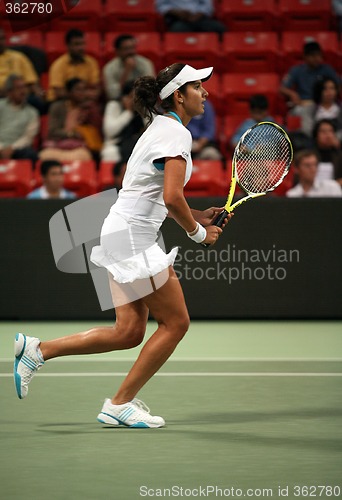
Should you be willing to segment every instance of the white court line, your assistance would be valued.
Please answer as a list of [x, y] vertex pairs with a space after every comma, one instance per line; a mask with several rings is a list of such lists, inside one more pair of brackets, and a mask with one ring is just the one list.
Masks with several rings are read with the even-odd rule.
[[[300, 372], [256, 372], [168, 372], [160, 372], [153, 375], [156, 377], [342, 377], [342, 373], [338, 373]], [[91, 373], [87, 372], [71, 373], [66, 372], [64, 373], [42, 373], [35, 375], [38, 377], [107, 377], [126, 376], [128, 372], [99, 372]], [[7, 373], [0, 373], [0, 378], [6, 378], [13, 377], [13, 374]]]
[[[241, 362], [342, 362], [342, 358], [268, 358], [228, 357], [188, 357], [180, 358], [174, 357], [176, 358], [171, 358], [166, 362]], [[49, 363], [68, 362], [76, 363], [89, 362], [135, 362], [137, 358], [121, 358], [117, 359], [113, 357], [96, 357], [96, 355], [88, 358], [87, 356], [81, 356], [76, 358], [72, 356], [68, 357], [63, 357], [55, 359], [49, 360]], [[0, 362], [13, 362], [13, 358], [0, 358]]]

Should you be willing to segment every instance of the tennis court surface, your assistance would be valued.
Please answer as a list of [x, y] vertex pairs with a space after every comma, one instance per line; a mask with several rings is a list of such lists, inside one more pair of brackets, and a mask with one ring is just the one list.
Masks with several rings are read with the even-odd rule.
[[[165, 417], [167, 427], [160, 429], [130, 429], [104, 427], [95, 420], [105, 397], [112, 396], [140, 349], [99, 355], [62, 358], [48, 362], [33, 380], [27, 399], [20, 401], [16, 396], [12, 375], [14, 335], [17, 331], [47, 339], [87, 329], [96, 323], [0, 323], [0, 499], [51, 500], [108, 499], [129, 500], [158, 497], [217, 498], [235, 497], [256, 498], [281, 498], [278, 487], [287, 498], [321, 497], [342, 498], [342, 322], [207, 322], [192, 322], [189, 332], [167, 364], [138, 395], [151, 409], [152, 413]], [[149, 322], [147, 337], [154, 331], [155, 323]]]

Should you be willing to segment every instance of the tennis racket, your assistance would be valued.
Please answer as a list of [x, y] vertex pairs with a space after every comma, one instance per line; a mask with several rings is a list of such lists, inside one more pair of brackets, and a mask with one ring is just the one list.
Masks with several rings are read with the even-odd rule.
[[[293, 156], [293, 150], [291, 142], [285, 131], [277, 124], [270, 122], [260, 122], [249, 129], [243, 134], [235, 148], [232, 163], [232, 176], [227, 201], [223, 211], [217, 217], [212, 224], [216, 226], [221, 227], [228, 214], [247, 201], [264, 195], [273, 190], [283, 181], [289, 170]], [[241, 199], [232, 204], [233, 197], [235, 192], [236, 182], [247, 195]], [[209, 246], [207, 243], [203, 246]]]

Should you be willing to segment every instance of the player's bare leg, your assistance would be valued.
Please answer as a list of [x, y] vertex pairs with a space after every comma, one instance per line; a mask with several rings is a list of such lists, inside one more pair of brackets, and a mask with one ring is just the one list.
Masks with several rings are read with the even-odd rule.
[[132, 368], [112, 400], [106, 399], [100, 413], [97, 418], [99, 422], [114, 426], [123, 425], [127, 427], [161, 427], [165, 425], [163, 417], [150, 415], [149, 410], [143, 402], [135, 398], [136, 394], [159, 369], [170, 356], [188, 329], [189, 323], [189, 318], [182, 290], [178, 280], [172, 268], [169, 269], [170, 277], [164, 285], [153, 293], [143, 299], [145, 303], [158, 323], [158, 329], [146, 343]]
[[69, 355], [90, 354], [108, 352], [116, 350], [130, 349], [140, 344], [144, 338], [148, 314], [148, 309], [141, 299], [136, 301], [116, 308], [116, 321], [113, 326], [105, 327], [98, 327], [82, 332], [45, 342], [41, 342], [40, 347], [43, 357], [45, 361], [52, 358]]
[[146, 343], [143, 348], [138, 358], [116, 394], [112, 400], [112, 404], [121, 404], [131, 400], [146, 383], [160, 368], [165, 363], [187, 331], [189, 326], [189, 317], [184, 298], [183, 292], [178, 279], [173, 269], [170, 267], [170, 276], [167, 283], [150, 295], [144, 298], [143, 300], [153, 316], [158, 323], [158, 329]]
[[115, 325], [111, 327], [98, 327], [86, 331], [44, 342], [40, 342], [38, 338], [28, 336], [18, 333], [15, 340], [15, 354], [14, 373], [15, 385], [18, 397], [22, 399], [27, 396], [29, 384], [35, 374], [48, 359], [69, 355], [87, 354], [98, 353], [131, 348], [140, 344], [144, 337], [148, 315], [148, 308], [140, 299], [117, 308]]

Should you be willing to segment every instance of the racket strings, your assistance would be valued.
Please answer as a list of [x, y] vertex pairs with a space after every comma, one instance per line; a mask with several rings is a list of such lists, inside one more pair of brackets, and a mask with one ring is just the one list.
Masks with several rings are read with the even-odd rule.
[[235, 153], [235, 166], [237, 178], [240, 185], [243, 189], [249, 193], [260, 193], [272, 190], [284, 177], [288, 169], [292, 159], [292, 154], [291, 147], [288, 140], [284, 134], [273, 125], [264, 124], [258, 126], [253, 129], [242, 138], [240, 144]]

